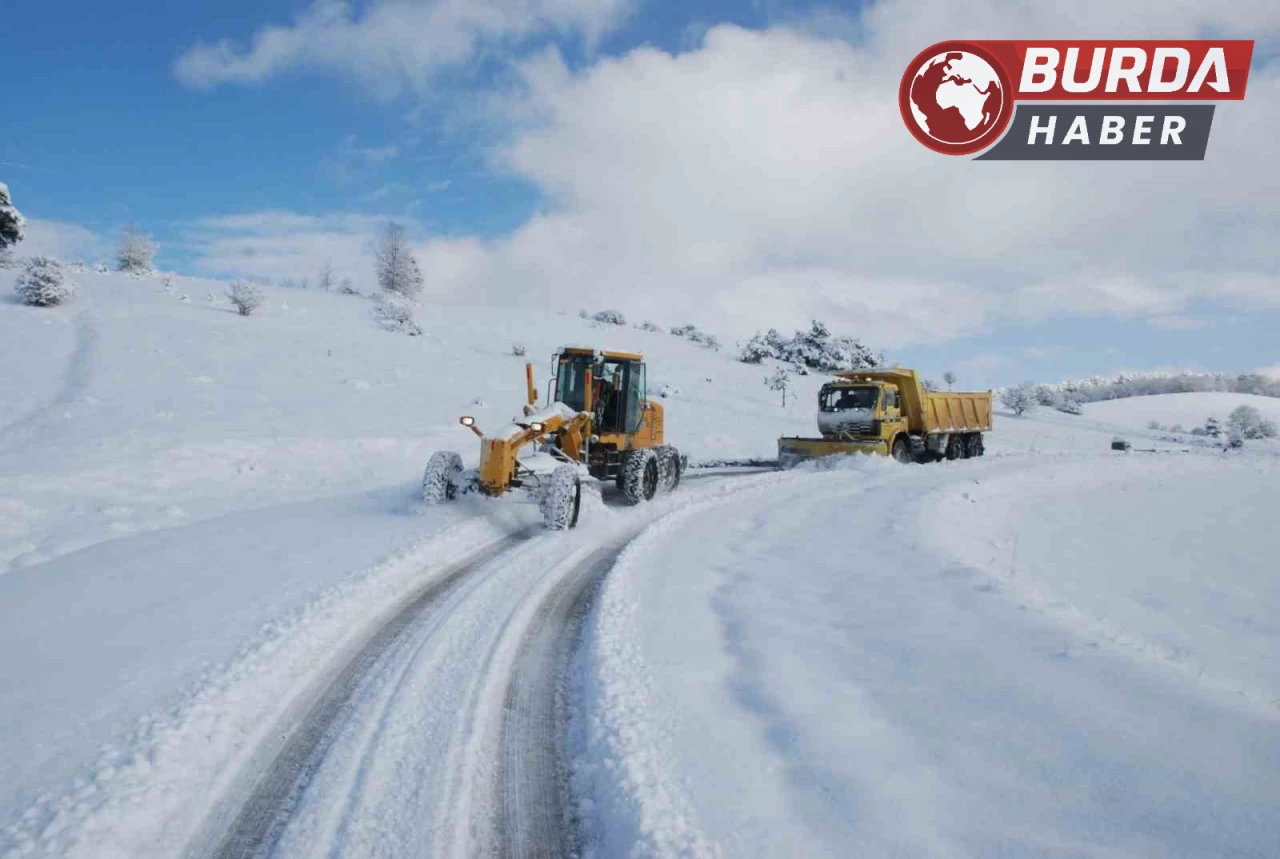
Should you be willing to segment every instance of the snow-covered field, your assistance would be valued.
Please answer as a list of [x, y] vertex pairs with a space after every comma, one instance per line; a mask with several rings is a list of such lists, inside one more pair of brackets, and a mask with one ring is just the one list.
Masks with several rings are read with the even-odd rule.
[[[409, 839], [438, 855], [466, 855], [483, 824], [413, 824], [406, 807], [470, 815], [493, 768], [486, 753], [515, 653], [547, 592], [604, 547], [629, 543], [593, 605], [575, 665], [568, 745], [577, 816], [587, 855], [1270, 856], [1280, 824], [1280, 677], [1277, 673], [1280, 535], [1268, 524], [1280, 498], [1280, 446], [1260, 441], [1228, 454], [1145, 429], [1148, 421], [1193, 426], [1247, 401], [1278, 418], [1276, 401], [1233, 394], [1183, 394], [1090, 404], [1079, 418], [1045, 410], [999, 420], [985, 460], [903, 469], [883, 460], [855, 460], [839, 468], [695, 483], [644, 512], [591, 505], [573, 535], [540, 537], [478, 571], [449, 616], [420, 624], [376, 666], [277, 848], [282, 855], [401, 855]], [[586, 345], [646, 351], [651, 395], [667, 385], [667, 435], [693, 458], [770, 456], [778, 434], [810, 433], [815, 377], [800, 380], [785, 410], [757, 368], [668, 335], [589, 323], [565, 312], [420, 306], [421, 338], [381, 330], [366, 298], [268, 288], [269, 308], [258, 317], [236, 317], [217, 282], [78, 273], [80, 297], [65, 309], [32, 309], [11, 301], [13, 272], [0, 271], [0, 716], [0, 855], [178, 856], [234, 798], [264, 746], [316, 685], [410, 597], [479, 550], [526, 538], [535, 510], [477, 500], [426, 510], [416, 500], [418, 474], [431, 450], [454, 447], [473, 462], [478, 447], [456, 418], [471, 413], [483, 429], [504, 424], [523, 402], [522, 343], [544, 381], [556, 346]], [[1158, 453], [1111, 454], [1116, 433]], [[357, 801], [343, 794], [373, 778], [387, 787]], [[419, 703], [449, 690], [439, 708]]]

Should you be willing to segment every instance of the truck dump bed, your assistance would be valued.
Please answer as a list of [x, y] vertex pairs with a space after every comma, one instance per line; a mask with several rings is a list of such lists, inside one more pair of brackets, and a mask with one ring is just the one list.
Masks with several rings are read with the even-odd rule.
[[992, 398], [990, 392], [925, 392], [924, 397], [923, 420], [925, 433], [952, 432], [986, 432], [992, 430]]

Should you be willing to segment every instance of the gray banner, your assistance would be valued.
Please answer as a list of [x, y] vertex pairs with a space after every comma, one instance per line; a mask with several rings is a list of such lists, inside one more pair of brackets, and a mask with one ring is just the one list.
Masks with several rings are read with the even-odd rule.
[[993, 147], [977, 158], [994, 160], [1204, 160], [1215, 105], [1051, 104], [1022, 103], [1018, 105], [1008, 131]]

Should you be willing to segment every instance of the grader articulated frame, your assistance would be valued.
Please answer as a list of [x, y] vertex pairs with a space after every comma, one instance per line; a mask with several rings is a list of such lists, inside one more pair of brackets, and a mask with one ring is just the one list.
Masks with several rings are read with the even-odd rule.
[[583, 480], [614, 481], [627, 503], [636, 504], [652, 499], [659, 489], [675, 489], [686, 466], [686, 458], [663, 441], [663, 410], [661, 404], [645, 398], [646, 368], [642, 354], [568, 347], [556, 352], [546, 405], [539, 408], [532, 363], [526, 365], [527, 404], [522, 416], [497, 433], [485, 434], [470, 415], [459, 419], [481, 439], [480, 464], [473, 472], [464, 469], [461, 457], [454, 451], [439, 451], [430, 458], [423, 480], [424, 502], [438, 505], [470, 491], [495, 498], [517, 489], [539, 504], [546, 526], [554, 531], [575, 527], [580, 513]]

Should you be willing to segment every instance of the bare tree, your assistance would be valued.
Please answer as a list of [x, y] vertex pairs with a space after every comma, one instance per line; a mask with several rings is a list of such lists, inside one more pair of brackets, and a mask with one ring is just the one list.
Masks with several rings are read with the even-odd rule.
[[318, 278], [318, 285], [321, 290], [327, 292], [331, 291], [335, 284], [335, 275], [331, 261], [326, 261], [320, 271]]
[[948, 386], [948, 390], [951, 390], [956, 380], [956, 376], [953, 372], [949, 370], [943, 373], [942, 379]]
[[378, 284], [386, 291], [410, 299], [416, 299], [421, 292], [425, 283], [402, 226], [393, 222], [387, 224], [378, 242], [375, 252], [375, 265]]

